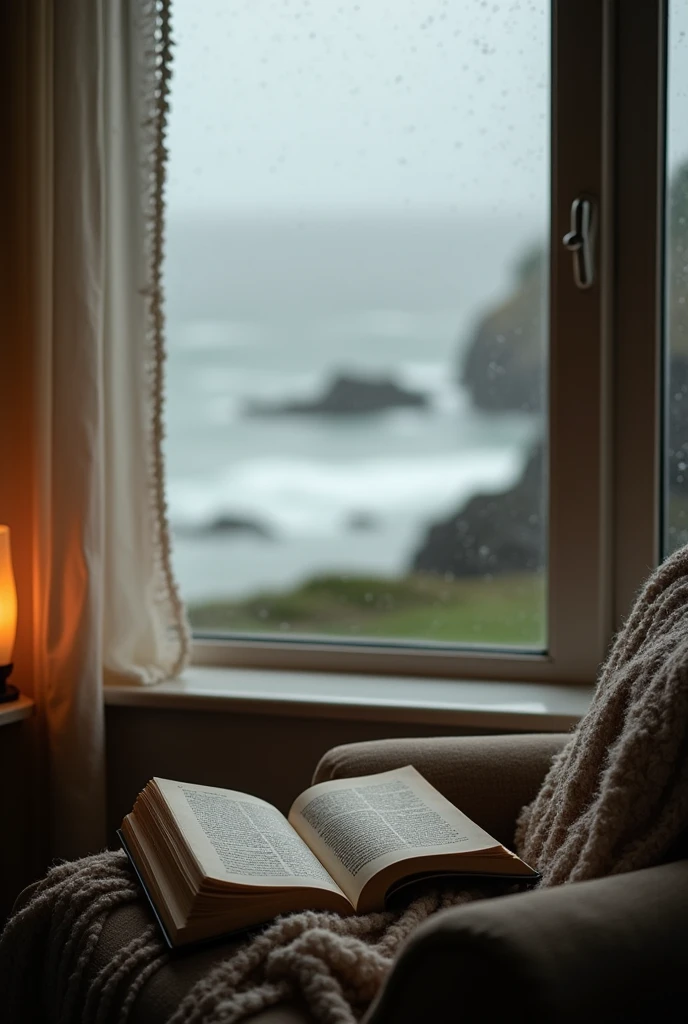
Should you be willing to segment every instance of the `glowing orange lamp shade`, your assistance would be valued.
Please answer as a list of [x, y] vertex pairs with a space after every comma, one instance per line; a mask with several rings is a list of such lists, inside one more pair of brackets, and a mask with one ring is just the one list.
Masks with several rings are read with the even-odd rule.
[[18, 690], [6, 682], [12, 670], [12, 654], [16, 635], [17, 613], [17, 595], [12, 565], [9, 527], [0, 524], [0, 704], [18, 698]]

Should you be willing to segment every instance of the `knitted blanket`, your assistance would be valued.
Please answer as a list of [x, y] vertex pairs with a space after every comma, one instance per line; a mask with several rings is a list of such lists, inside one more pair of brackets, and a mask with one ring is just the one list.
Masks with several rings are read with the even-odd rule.
[[[548, 886], [641, 868], [657, 863], [670, 851], [688, 824], [688, 547], [671, 556], [646, 583], [602, 670], [591, 708], [553, 764], [536, 799], [520, 815], [515, 844], [520, 855], [543, 873], [542, 885]], [[322, 1024], [353, 1024], [361, 1019], [384, 980], [398, 951], [419, 923], [440, 909], [488, 895], [477, 889], [428, 892], [397, 913], [386, 912], [346, 918], [333, 914], [305, 912], [282, 917], [213, 969], [188, 994], [167, 1024], [229, 1024], [298, 994], [305, 1001], [313, 1017]], [[31, 900], [10, 919], [0, 939], [0, 987], [6, 1024], [23, 1022], [20, 979], [47, 949], [41, 982], [49, 993], [53, 1019], [61, 1024], [125, 1024], [141, 988], [168, 958], [153, 925], [120, 950], [99, 973], [89, 972], [90, 959], [108, 915], [116, 907], [141, 898], [123, 854], [110, 852], [55, 867], [35, 889]]]

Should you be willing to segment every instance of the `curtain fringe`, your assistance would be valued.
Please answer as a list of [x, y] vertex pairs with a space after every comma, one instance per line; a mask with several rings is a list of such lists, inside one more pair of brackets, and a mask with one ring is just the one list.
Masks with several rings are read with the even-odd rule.
[[168, 152], [166, 144], [172, 57], [171, 0], [144, 0], [140, 8], [140, 18], [145, 28], [144, 38], [155, 44], [145, 50], [147, 95], [143, 99], [147, 115], [143, 125], [143, 183], [147, 276], [146, 370], [150, 413], [149, 432], [149, 493], [156, 565], [156, 599], [166, 613], [166, 635], [160, 638], [165, 657], [165, 669], [160, 678], [174, 677], [182, 671], [190, 658], [191, 632], [172, 565], [171, 540], [165, 488], [164, 442], [164, 371], [166, 358], [164, 296], [162, 273], [165, 239], [165, 192]]

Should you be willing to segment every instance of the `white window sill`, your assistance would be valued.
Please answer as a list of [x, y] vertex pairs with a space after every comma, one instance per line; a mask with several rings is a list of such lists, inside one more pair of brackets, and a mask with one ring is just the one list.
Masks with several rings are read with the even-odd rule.
[[105, 688], [105, 703], [110, 706], [192, 710], [244, 714], [314, 718], [333, 718], [520, 731], [566, 731], [573, 727], [586, 711], [593, 693], [593, 687], [560, 684], [484, 682], [424, 679], [194, 666], [188, 669], [182, 679], [152, 686], [111, 685]]

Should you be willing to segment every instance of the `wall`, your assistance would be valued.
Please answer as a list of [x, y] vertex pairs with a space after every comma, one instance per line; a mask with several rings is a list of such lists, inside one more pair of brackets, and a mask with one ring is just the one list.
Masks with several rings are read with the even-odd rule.
[[0, 730], [0, 778], [2, 785], [0, 840], [0, 929], [11, 908], [14, 900], [22, 888], [42, 873], [39, 839], [40, 828], [36, 810], [35, 789], [34, 722], [26, 720], [2, 726]]

